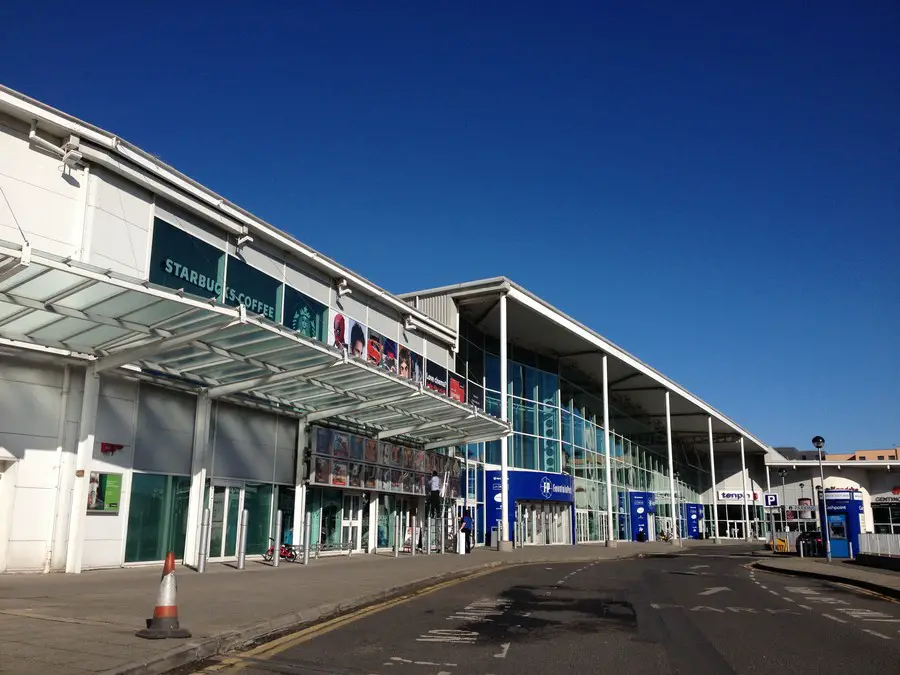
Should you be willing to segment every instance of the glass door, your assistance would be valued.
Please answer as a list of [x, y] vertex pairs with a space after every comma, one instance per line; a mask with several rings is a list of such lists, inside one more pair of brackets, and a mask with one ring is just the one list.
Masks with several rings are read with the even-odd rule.
[[354, 551], [359, 550], [361, 546], [360, 537], [362, 526], [362, 499], [360, 494], [344, 493], [343, 497], [342, 520], [342, 545], [347, 546]]
[[236, 556], [237, 535], [240, 516], [243, 508], [244, 494], [243, 486], [237, 485], [214, 484], [207, 490], [208, 498], [208, 507], [210, 511], [210, 536], [209, 559], [216, 559], [232, 558]]

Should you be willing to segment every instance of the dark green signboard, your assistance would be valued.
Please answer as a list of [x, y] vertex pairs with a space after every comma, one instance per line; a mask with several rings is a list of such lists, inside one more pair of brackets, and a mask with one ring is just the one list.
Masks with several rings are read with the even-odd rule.
[[244, 305], [249, 312], [261, 315], [272, 321], [278, 321], [278, 298], [281, 282], [250, 266], [246, 263], [230, 255], [227, 262], [226, 278], [227, 284], [224, 301], [227, 305], [234, 306]]
[[326, 338], [326, 321], [327, 311], [326, 306], [290, 287], [285, 286], [284, 293], [284, 313], [283, 322], [285, 326], [307, 337], [324, 342]]
[[149, 277], [150, 282], [174, 289], [182, 289], [187, 293], [205, 298], [220, 298], [222, 293], [222, 263], [225, 253], [158, 218], [154, 222], [154, 226]]

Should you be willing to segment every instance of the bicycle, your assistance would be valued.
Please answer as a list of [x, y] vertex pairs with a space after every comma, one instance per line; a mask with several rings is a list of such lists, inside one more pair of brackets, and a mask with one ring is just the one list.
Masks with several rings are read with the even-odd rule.
[[[280, 547], [279, 554], [280, 559], [292, 562], [296, 561], [297, 556], [297, 552], [293, 546], [282, 543]], [[268, 549], [263, 555], [263, 559], [268, 562], [272, 560], [274, 556], [274, 538], [269, 537], [270, 545]]]

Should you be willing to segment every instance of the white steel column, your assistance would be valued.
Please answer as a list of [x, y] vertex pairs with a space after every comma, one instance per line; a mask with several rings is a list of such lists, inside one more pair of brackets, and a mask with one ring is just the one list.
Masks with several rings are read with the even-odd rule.
[[744, 437], [742, 435], [740, 438], [741, 461], [742, 471], [743, 502], [744, 522], [744, 538], [749, 540], [750, 538], [749, 513], [747, 495], [748, 491], [747, 486], [747, 473], [745, 457]]
[[68, 540], [66, 552], [66, 573], [81, 573], [82, 557], [84, 541], [84, 529], [86, 518], [90, 476], [90, 469], [95, 441], [95, 432], [99, 399], [100, 380], [93, 366], [86, 368], [75, 468], [75, 479], [73, 487]]
[[712, 417], [708, 416], [708, 436], [711, 474], [712, 488], [712, 501], [713, 523], [714, 530], [713, 535], [716, 544], [720, 541], [719, 535], [718, 512], [718, 497], [717, 482], [715, 470], [714, 443], [712, 424]]
[[610, 442], [609, 388], [608, 373], [608, 356], [603, 353], [602, 360], [603, 407], [603, 418], [605, 461], [606, 491], [607, 531], [607, 546], [615, 546], [616, 536], [616, 531], [614, 527], [612, 491], [612, 476]]
[[203, 501], [205, 490], [207, 468], [206, 464], [211, 413], [211, 401], [205, 390], [198, 394], [196, 403], [192, 447], [191, 470], [191, 485], [189, 494], [188, 515], [186, 527], [185, 546], [183, 561], [184, 565], [197, 566], [199, 557], [200, 547], [199, 537], [203, 512], [206, 506]]
[[[500, 391], [501, 421], [508, 422], [508, 368], [507, 355], [508, 351], [507, 344], [507, 296], [504, 292], [500, 297], [499, 303], [500, 315]], [[509, 436], [504, 436], [501, 440], [501, 530], [500, 536], [501, 548], [506, 549], [510, 548], [509, 528], [508, 453]]]
[[676, 499], [674, 473], [674, 466], [671, 424], [670, 392], [666, 390], [665, 395], [666, 421], [667, 449], [669, 477], [670, 503], [673, 535], [675, 540], [679, 540], [678, 523], [678, 514], [676, 506]]
[[304, 419], [300, 419], [298, 424], [295, 465], [296, 469], [295, 479], [294, 516], [291, 542], [293, 546], [305, 545], [306, 533], [302, 531], [305, 527], [306, 479], [307, 475], [306, 462], [306, 455], [308, 427]]

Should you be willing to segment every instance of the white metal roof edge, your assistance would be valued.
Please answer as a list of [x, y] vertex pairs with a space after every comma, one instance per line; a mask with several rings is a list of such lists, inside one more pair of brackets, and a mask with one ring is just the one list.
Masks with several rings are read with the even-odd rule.
[[134, 145], [113, 134], [1, 84], [0, 85], [0, 107], [12, 108], [33, 119], [41, 119], [83, 139], [114, 151], [122, 157], [170, 183], [188, 195], [203, 202], [208, 206], [242, 223], [250, 231], [254, 231], [330, 275], [345, 278], [363, 292], [390, 306], [402, 315], [410, 315], [430, 329], [429, 333], [446, 340], [452, 347], [456, 339], [456, 331], [413, 307], [399, 297], [383, 289], [328, 257], [307, 246], [292, 236], [254, 215]]
[[[826, 459], [822, 461], [823, 466], [836, 466], [850, 468], [859, 468], [861, 469], [870, 468], [900, 467], [900, 459], [894, 460], [832, 460]], [[788, 459], [778, 460], [771, 460], [767, 459], [765, 462], [766, 466], [783, 467], [801, 466], [813, 468], [818, 467], [819, 463], [817, 459], [801, 460], [792, 460]]]
[[618, 359], [658, 382], [674, 393], [730, 427], [735, 431], [767, 452], [778, 454], [773, 448], [751, 434], [729, 418], [676, 383], [654, 368], [642, 362], [636, 357], [593, 330], [510, 279], [505, 277], [495, 277], [410, 293], [400, 294], [401, 298], [430, 297], [444, 295], [455, 297], [474, 291], [483, 292], [500, 292], [507, 291], [512, 298], [521, 304], [543, 315], [569, 331], [596, 345], [600, 350]]

